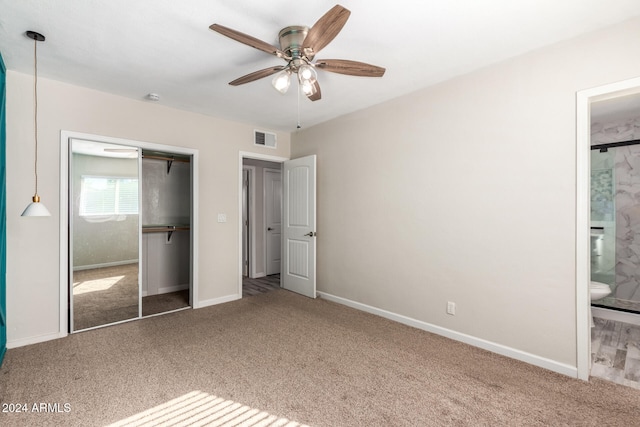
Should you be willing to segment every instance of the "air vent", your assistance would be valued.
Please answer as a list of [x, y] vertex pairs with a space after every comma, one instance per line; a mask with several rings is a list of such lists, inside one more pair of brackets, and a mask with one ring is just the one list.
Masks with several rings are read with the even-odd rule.
[[262, 131], [254, 130], [254, 144], [256, 145], [263, 146], [271, 148], [276, 148], [276, 135], [272, 133]]

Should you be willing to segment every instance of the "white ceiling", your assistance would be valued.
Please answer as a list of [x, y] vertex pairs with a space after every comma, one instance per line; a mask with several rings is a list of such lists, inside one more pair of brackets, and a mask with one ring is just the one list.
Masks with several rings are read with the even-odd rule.
[[[258, 69], [284, 64], [283, 60], [232, 40], [210, 30], [209, 25], [218, 23], [278, 46], [277, 31], [289, 25], [313, 25], [336, 1], [244, 0], [0, 0], [0, 50], [8, 69], [33, 74], [33, 42], [24, 35], [27, 29], [45, 34], [47, 41], [38, 44], [38, 72], [40, 76], [141, 100], [150, 92], [159, 93], [163, 105], [248, 123], [268, 129], [295, 131], [298, 104], [295, 89], [282, 96], [271, 87], [269, 77], [237, 87], [228, 86], [228, 82]], [[525, 52], [640, 15], [640, 0], [418, 0], [370, 1], [344, 0], [339, 3], [353, 12], [338, 37], [317, 55], [317, 59], [352, 59], [385, 67], [387, 71], [383, 78], [355, 77], [319, 71], [323, 100], [312, 102], [304, 98], [300, 100], [301, 125], [305, 127], [400, 96]]]

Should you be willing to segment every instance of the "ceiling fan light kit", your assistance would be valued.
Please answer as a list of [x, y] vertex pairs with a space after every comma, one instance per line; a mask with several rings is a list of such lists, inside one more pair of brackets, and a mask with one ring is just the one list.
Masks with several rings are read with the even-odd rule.
[[291, 80], [290, 76], [291, 72], [289, 69], [287, 69], [280, 72], [274, 77], [272, 81], [272, 85], [276, 90], [282, 94], [285, 94], [288, 90], [290, 86]]
[[350, 15], [350, 11], [340, 5], [336, 5], [321, 17], [311, 28], [304, 26], [289, 26], [282, 29], [279, 33], [280, 48], [240, 32], [218, 24], [213, 24], [208, 28], [234, 40], [283, 59], [287, 62], [286, 66], [278, 66], [256, 71], [234, 80], [228, 84], [235, 86], [251, 82], [271, 75], [276, 74], [272, 81], [272, 86], [280, 93], [286, 93], [291, 83], [291, 74], [296, 73], [300, 90], [312, 101], [321, 100], [321, 92], [317, 77], [316, 69], [353, 76], [372, 77], [380, 77], [384, 76], [385, 68], [357, 61], [335, 59], [317, 60], [313, 62], [316, 54], [334, 39], [344, 26]]

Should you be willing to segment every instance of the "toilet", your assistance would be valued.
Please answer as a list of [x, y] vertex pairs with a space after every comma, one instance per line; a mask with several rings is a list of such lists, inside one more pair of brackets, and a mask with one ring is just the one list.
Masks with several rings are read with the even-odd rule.
[[[590, 281], [590, 292], [591, 302], [596, 301], [602, 299], [611, 294], [611, 289], [609, 285], [600, 282]], [[593, 318], [593, 314], [591, 317], [591, 327], [595, 326], [594, 325]]]
[[590, 281], [590, 291], [591, 301], [595, 301], [604, 298], [610, 294], [611, 294], [611, 289], [609, 285], [600, 282]]

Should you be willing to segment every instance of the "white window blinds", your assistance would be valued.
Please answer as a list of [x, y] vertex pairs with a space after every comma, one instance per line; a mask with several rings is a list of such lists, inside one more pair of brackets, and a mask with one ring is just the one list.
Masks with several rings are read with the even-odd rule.
[[81, 179], [81, 184], [80, 207], [79, 212], [80, 216], [102, 216], [115, 215], [138, 214], [138, 179], [134, 178], [100, 177], [90, 176], [83, 176]]

